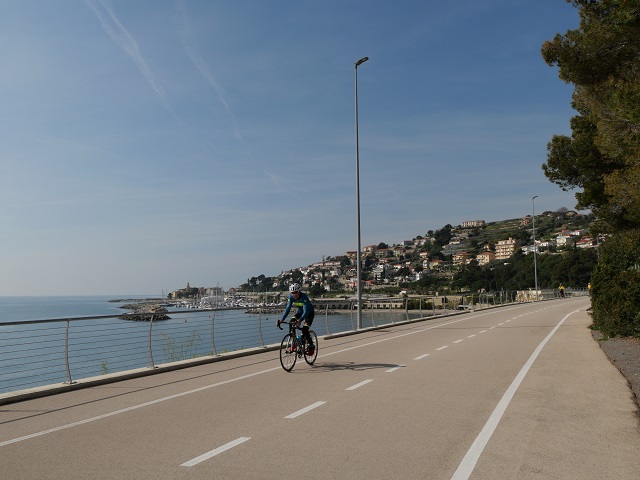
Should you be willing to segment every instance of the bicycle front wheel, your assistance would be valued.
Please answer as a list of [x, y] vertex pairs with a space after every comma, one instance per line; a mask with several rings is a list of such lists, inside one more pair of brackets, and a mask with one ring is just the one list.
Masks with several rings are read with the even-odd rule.
[[286, 334], [283, 339], [281, 343], [280, 352], [280, 362], [282, 367], [285, 371], [290, 372], [293, 368], [296, 362], [297, 358], [297, 354], [296, 350], [297, 342], [295, 337], [290, 334]]
[[318, 341], [316, 333], [312, 330], [310, 330], [309, 333], [315, 347], [315, 348], [312, 354], [310, 354], [307, 346], [304, 351], [304, 356], [305, 360], [309, 365], [313, 365], [317, 357], [318, 353]]

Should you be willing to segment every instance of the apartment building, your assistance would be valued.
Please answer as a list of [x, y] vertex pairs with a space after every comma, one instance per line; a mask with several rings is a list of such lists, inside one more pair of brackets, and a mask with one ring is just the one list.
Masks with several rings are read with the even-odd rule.
[[579, 248], [585, 249], [586, 248], [597, 248], [598, 244], [596, 240], [589, 236], [586, 236], [576, 242], [576, 247]]
[[515, 252], [517, 248], [519, 248], [520, 244], [519, 240], [516, 240], [510, 237], [508, 240], [499, 240], [495, 246], [496, 254], [496, 259], [501, 260], [510, 258]]
[[485, 265], [496, 259], [496, 255], [491, 252], [487, 251], [481, 253], [476, 256], [476, 259], [479, 265]]
[[463, 265], [469, 262], [471, 257], [469, 253], [465, 252], [457, 252], [459, 253], [454, 253], [452, 256], [454, 265]]
[[462, 228], [466, 228], [481, 227], [485, 226], [485, 221], [483, 220], [472, 220], [470, 221], [466, 221], [461, 223]]

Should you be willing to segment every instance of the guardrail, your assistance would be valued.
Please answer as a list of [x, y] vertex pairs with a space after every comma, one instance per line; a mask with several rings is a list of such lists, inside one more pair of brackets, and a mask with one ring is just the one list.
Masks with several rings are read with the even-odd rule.
[[[0, 323], [0, 395], [21, 390], [56, 384], [72, 384], [83, 379], [99, 377], [142, 368], [153, 370], [159, 366], [192, 359], [221, 356], [242, 350], [278, 346], [283, 335], [274, 325], [283, 312], [283, 308], [257, 308], [168, 311], [169, 319], [158, 320], [156, 315], [150, 314], [148, 321], [127, 321], [127, 315], [95, 316]], [[471, 296], [456, 296], [453, 300], [445, 297], [404, 298], [404, 308], [398, 308], [397, 299], [385, 306], [380, 298], [363, 303], [363, 328], [368, 328], [445, 315], [457, 310], [468, 310], [512, 303], [518, 295], [497, 292]], [[326, 335], [356, 330], [357, 326], [355, 304], [348, 312], [317, 308], [313, 328], [320, 335], [325, 331]]]

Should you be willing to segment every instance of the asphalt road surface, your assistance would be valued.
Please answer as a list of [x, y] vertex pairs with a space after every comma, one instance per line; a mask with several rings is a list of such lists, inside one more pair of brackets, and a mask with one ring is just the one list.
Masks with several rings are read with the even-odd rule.
[[510, 306], [405, 325], [321, 341], [317, 362], [312, 368], [299, 360], [291, 374], [281, 369], [276, 351], [0, 406], [0, 474], [3, 480], [86, 479], [394, 479], [616, 479], [640, 479], [640, 430], [636, 408], [625, 380], [589, 335], [588, 298], [579, 298]]

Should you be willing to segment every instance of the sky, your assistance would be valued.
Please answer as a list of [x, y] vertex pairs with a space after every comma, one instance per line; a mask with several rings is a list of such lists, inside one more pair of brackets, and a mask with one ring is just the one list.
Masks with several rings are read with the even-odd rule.
[[272, 276], [357, 249], [355, 62], [366, 55], [370, 59], [357, 68], [361, 228], [362, 247], [383, 242], [392, 245], [465, 220], [499, 221], [576, 205], [575, 192], [564, 192], [543, 175], [547, 144], [554, 134], [570, 135], [572, 86], [559, 80], [557, 69], [545, 64], [539, 52], [544, 41], [579, 26], [578, 10], [563, 0], [239, 0], [29, 0], [3, 0], [0, 21], [0, 243], [0, 295], [60, 295], [159, 294], [189, 285], [235, 287], [260, 274]]

